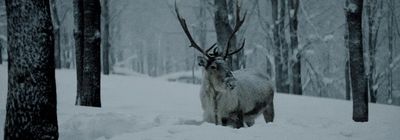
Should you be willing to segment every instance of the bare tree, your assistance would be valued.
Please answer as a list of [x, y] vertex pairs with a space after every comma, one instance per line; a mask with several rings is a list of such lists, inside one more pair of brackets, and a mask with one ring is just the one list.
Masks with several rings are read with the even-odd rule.
[[3, 49], [2, 44], [3, 41], [0, 39], [0, 63], [1, 65], [3, 60], [2, 59], [2, 47]]
[[75, 37], [77, 68], [77, 88], [78, 86], [77, 92], [76, 105], [89, 106], [97, 107], [101, 107], [100, 90], [100, 71], [101, 73], [100, 53], [100, 1], [96, 0], [74, 0], [75, 29]]
[[349, 33], [348, 28], [346, 23], [345, 26], [345, 30], [344, 39], [345, 43], [344, 43], [346, 48], [347, 54], [346, 52], [345, 67], [345, 85], [346, 91], [345, 98], [346, 100], [350, 100], [351, 98], [351, 85], [350, 70], [349, 55], [348, 51], [349, 52], [348, 48], [349, 46]]
[[106, 76], [107, 75], [110, 73], [110, 61], [109, 63], [110, 57], [109, 59], [110, 54], [110, 50], [109, 33], [109, 22], [110, 18], [109, 13], [109, 0], [104, 0], [100, 1], [102, 2], [102, 26], [103, 24], [102, 31], [102, 41], [101, 39], [102, 45], [102, 56], [103, 64], [102, 62], [103, 72]]
[[302, 95], [302, 91], [301, 72], [301, 58], [299, 53], [297, 52], [299, 51], [298, 44], [298, 20], [297, 16], [299, 5], [299, 0], [288, 0], [289, 10], [289, 15], [290, 35], [290, 46], [291, 46], [290, 50], [290, 54], [292, 59], [288, 62], [290, 62], [291, 74], [292, 78], [291, 85], [291, 92], [298, 95]]
[[351, 82], [353, 97], [353, 120], [357, 122], [364, 122], [368, 121], [368, 93], [367, 80], [365, 74], [364, 60], [363, 56], [362, 25], [362, 20], [363, 0], [346, 0], [345, 5], [346, 3], [346, 18], [348, 30], [349, 31], [348, 38], [348, 45], [350, 57], [350, 70]]
[[51, 17], [49, 1], [27, 0], [6, 0], [7, 20], [7, 24], [13, 26], [8, 26], [9, 59], [8, 76], [8, 90], [6, 111], [7, 109], [4, 133], [4, 139], [7, 140], [31, 139], [52, 140], [58, 139], [57, 109], [55, 73], [54, 62], [54, 51], [53, 28]]
[[388, 60], [389, 66], [387, 75], [388, 85], [388, 103], [391, 103], [392, 98], [393, 94], [393, 70], [394, 66], [393, 59], [393, 48], [395, 41], [393, 37], [395, 36], [394, 30], [395, 22], [394, 18], [395, 16], [394, 12], [395, 10], [395, 1], [393, 0], [388, 0], [387, 3], [389, 8], [387, 16], [386, 15], [387, 19], [388, 39], [388, 50], [389, 56]]
[[284, 1], [280, 1], [276, 0], [271, 0], [273, 27], [273, 34], [274, 48], [275, 74], [275, 78], [276, 88], [277, 92], [281, 92], [288, 93], [289, 91], [288, 70], [287, 64], [288, 56], [288, 49], [287, 44], [285, 38], [284, 25], [284, 21], [285, 11], [286, 7]]
[[368, 68], [369, 66], [368, 79], [368, 86], [370, 98], [371, 103], [376, 103], [377, 99], [377, 84], [376, 63], [376, 57], [378, 33], [380, 28], [380, 24], [382, 17], [379, 12], [381, 12], [382, 6], [383, 1], [373, 0], [367, 0], [366, 7], [366, 12], [368, 28], [366, 28], [368, 33], [367, 44], [368, 42], [368, 51], [369, 63]]
[[351, 98], [351, 87], [350, 72], [349, 63], [349, 59], [348, 57], [350, 56], [346, 56], [347, 58], [346, 57], [345, 76], [345, 85], [346, 91], [345, 98], [346, 100], [350, 100]]
[[280, 0], [279, 2], [280, 7], [279, 8], [279, 22], [278, 26], [279, 32], [279, 38], [281, 50], [281, 65], [280, 63], [282, 70], [281, 68], [282, 74], [282, 85], [283, 87], [281, 88], [282, 92], [287, 93], [289, 93], [290, 89], [289, 70], [289, 47], [285, 37], [285, 27], [286, 9], [287, 11], [286, 5], [286, 1], [288, 0]]

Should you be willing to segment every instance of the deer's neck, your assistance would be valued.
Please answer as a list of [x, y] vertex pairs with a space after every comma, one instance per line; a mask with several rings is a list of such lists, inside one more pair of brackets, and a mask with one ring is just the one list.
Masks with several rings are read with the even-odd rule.
[[206, 73], [203, 79], [203, 85], [206, 89], [206, 93], [208, 96], [209, 100], [211, 100], [213, 104], [213, 108], [215, 123], [217, 125], [219, 124], [218, 113], [218, 101], [221, 93], [216, 89], [216, 85], [217, 86], [213, 81], [210, 76]]

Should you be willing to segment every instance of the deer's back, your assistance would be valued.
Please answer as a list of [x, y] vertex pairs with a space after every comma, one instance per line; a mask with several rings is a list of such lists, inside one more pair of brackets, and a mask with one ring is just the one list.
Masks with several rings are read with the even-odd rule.
[[242, 104], [244, 110], [242, 111], [246, 112], [252, 110], [254, 106], [254, 104], [258, 103], [259, 104], [267, 104], [272, 101], [273, 97], [273, 86], [268, 77], [259, 72], [247, 70], [241, 70], [243, 71], [238, 71], [234, 72], [234, 75], [237, 81], [235, 90], [234, 91], [238, 96], [239, 100], [241, 101], [240, 104]]

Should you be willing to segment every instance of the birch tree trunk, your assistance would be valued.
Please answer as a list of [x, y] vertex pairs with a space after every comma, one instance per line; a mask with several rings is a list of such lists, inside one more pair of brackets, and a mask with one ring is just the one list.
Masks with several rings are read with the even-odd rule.
[[362, 28], [362, 18], [363, 0], [347, 0], [346, 3], [346, 12], [345, 10], [346, 15], [347, 25], [349, 33], [349, 43], [348, 43], [350, 58], [350, 70], [351, 82], [353, 97], [353, 120], [357, 122], [368, 122], [368, 93], [367, 80], [365, 75], [365, 71], [363, 53]]
[[54, 51], [53, 28], [51, 17], [49, 1], [41, 0], [6, 0], [7, 21], [8, 43], [9, 64], [8, 65], [8, 89], [4, 135], [4, 140], [26, 140], [31, 139], [50, 140], [54, 140], [58, 139], [57, 108], [54, 57]]

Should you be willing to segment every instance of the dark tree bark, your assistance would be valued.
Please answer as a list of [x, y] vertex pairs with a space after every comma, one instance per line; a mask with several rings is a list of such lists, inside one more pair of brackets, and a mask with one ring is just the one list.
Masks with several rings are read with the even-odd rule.
[[109, 75], [110, 71], [110, 61], [109, 63], [110, 57], [110, 51], [109, 32], [109, 18], [110, 20], [109, 11], [109, 0], [102, 0], [102, 12], [101, 10], [103, 20], [102, 21], [102, 26], [103, 24], [102, 31], [102, 50], [103, 70], [103, 74], [108, 75]]
[[367, 80], [365, 74], [364, 60], [363, 55], [362, 22], [362, 18], [363, 0], [346, 0], [346, 15], [347, 25], [349, 33], [349, 40], [348, 44], [350, 59], [350, 72], [351, 82], [353, 97], [353, 120], [357, 122], [364, 122], [368, 121], [368, 99]]
[[285, 37], [285, 19], [286, 13], [285, 13], [287, 9], [286, 6], [286, 0], [280, 0], [279, 3], [280, 7], [279, 8], [280, 12], [279, 13], [279, 38], [282, 56], [281, 58], [282, 72], [282, 89], [281, 87], [282, 92], [287, 93], [289, 93], [290, 88], [289, 73], [289, 47]]
[[55, 76], [54, 59], [54, 51], [53, 28], [51, 18], [49, 1], [33, 0], [6, 0], [7, 21], [8, 43], [8, 54], [9, 58], [8, 69], [8, 90], [6, 111], [6, 117], [4, 135], [4, 140], [26, 140], [30, 139], [51, 140], [58, 139], [57, 109]]
[[388, 0], [389, 10], [388, 9], [387, 19], [388, 25], [387, 23], [388, 35], [388, 52], [389, 57], [388, 59], [389, 65], [387, 77], [388, 83], [388, 102], [390, 105], [393, 97], [393, 54], [394, 52], [393, 48], [395, 41], [393, 37], [395, 36], [394, 30], [393, 28], [395, 25], [395, 18], [394, 20], [395, 13], [394, 15], [395, 7], [395, 0]]
[[271, 0], [272, 18], [273, 26], [272, 30], [273, 30], [274, 54], [275, 72], [275, 84], [277, 92], [282, 92], [282, 85], [283, 81], [281, 78], [282, 73], [281, 56], [281, 51], [279, 38], [278, 17], [278, 1], [276, 0]]
[[3, 49], [2, 44], [2, 40], [0, 38], [0, 63], [1, 65], [3, 60], [2, 59], [2, 47]]
[[288, 0], [289, 10], [289, 15], [290, 35], [290, 43], [291, 49], [290, 55], [292, 55], [294, 60], [289, 61], [291, 62], [289, 66], [291, 67], [292, 79], [292, 86], [291, 86], [293, 94], [302, 95], [302, 91], [301, 72], [301, 58], [299, 53], [296, 53], [299, 52], [294, 50], [298, 50], [298, 20], [297, 16], [299, 4], [299, 0]]
[[[214, 22], [217, 36], [217, 43], [221, 52], [226, 49], [225, 48], [226, 44], [229, 43], [231, 44], [230, 51], [232, 51], [236, 49], [236, 35], [234, 36], [230, 42], [227, 42], [230, 35], [233, 31], [233, 30], [230, 25], [228, 18], [228, 11], [227, 4], [226, 0], [214, 0], [214, 5], [215, 3], [216, 9], [214, 18]], [[227, 60], [228, 64], [232, 70], [236, 70], [240, 69], [237, 62], [234, 62], [232, 56], [228, 56]], [[237, 60], [239, 59], [235, 59], [235, 61]]]
[[350, 70], [349, 55], [348, 51], [349, 47], [349, 34], [347, 24], [345, 24], [345, 28], [344, 41], [345, 41], [344, 43], [347, 50], [346, 57], [345, 72], [344, 70], [345, 74], [345, 86], [346, 90], [345, 99], [347, 100], [351, 100], [351, 85]]
[[51, 10], [51, 11], [53, 22], [54, 27], [53, 31], [54, 35], [54, 56], [55, 68], [60, 69], [61, 67], [61, 49], [60, 44], [61, 46], [60, 37], [61, 37], [60, 30], [60, 19], [58, 15], [57, 8], [56, 0], [50, 0]]
[[375, 88], [374, 90], [375, 80], [374, 76], [376, 72], [375, 67], [376, 63], [375, 59], [376, 51], [376, 44], [372, 38], [378, 35], [371, 29], [374, 28], [375, 22], [375, 20], [371, 14], [372, 10], [372, 5], [373, 7], [371, 0], [367, 0], [366, 10], [366, 14], [368, 19], [368, 46], [369, 60], [370, 64], [369, 65], [368, 82], [368, 86], [370, 98], [370, 100], [372, 103], [376, 103], [376, 95], [377, 91]]
[[273, 72], [272, 74], [273, 71], [272, 68], [273, 68], [272, 66], [272, 62], [270, 60], [268, 56], [266, 56], [266, 72], [268, 76], [268, 77], [272, 77]]
[[288, 48], [286, 44], [284, 33], [284, 22], [285, 10], [285, 5], [281, 0], [279, 5], [278, 0], [271, 0], [273, 27], [273, 35], [274, 47], [275, 79], [276, 88], [277, 92], [289, 93], [289, 89], [288, 72], [287, 66], [288, 54]]
[[[74, 31], [75, 47], [76, 64], [77, 82], [77, 98], [83, 92], [82, 89], [83, 67], [83, 60], [82, 58], [84, 45], [83, 44], [84, 39], [83, 38], [83, 30], [84, 26], [83, 21], [83, 0], [75, 0], [73, 1], [74, 21], [75, 27]], [[78, 104], [78, 100], [77, 99], [75, 104]]]
[[[1, 0], [0, 3], [0, 10], [4, 12], [0, 12], [0, 19], [6, 19], [6, 12], [5, 1]], [[3, 40], [5, 44], [6, 41], [4, 38], [4, 40], [1, 38], [0, 39], [0, 64], [3, 64], [2, 62], [3, 62], [2, 54], [3, 50], [3, 48], [7, 48], [2, 44], [3, 42]], [[6, 20], [2, 20], [1, 22], [0, 20], [0, 24], [4, 24], [2, 25], [5, 26], [6, 26], [6, 22], [8, 22]], [[0, 35], [6, 35], [5, 33], [3, 34], [2, 32]], [[1, 25], [0, 26], [1, 28]]]
[[77, 76], [78, 90], [76, 102], [76, 105], [89, 106], [97, 107], [101, 107], [100, 90], [100, 72], [101, 74], [100, 50], [100, 1], [96, 0], [74, 0], [74, 8], [76, 29], [75, 33], [77, 64]]
[[350, 100], [351, 98], [351, 86], [350, 73], [349, 62], [349, 58], [346, 58], [345, 74], [345, 83], [346, 93], [345, 98], [346, 100]]

